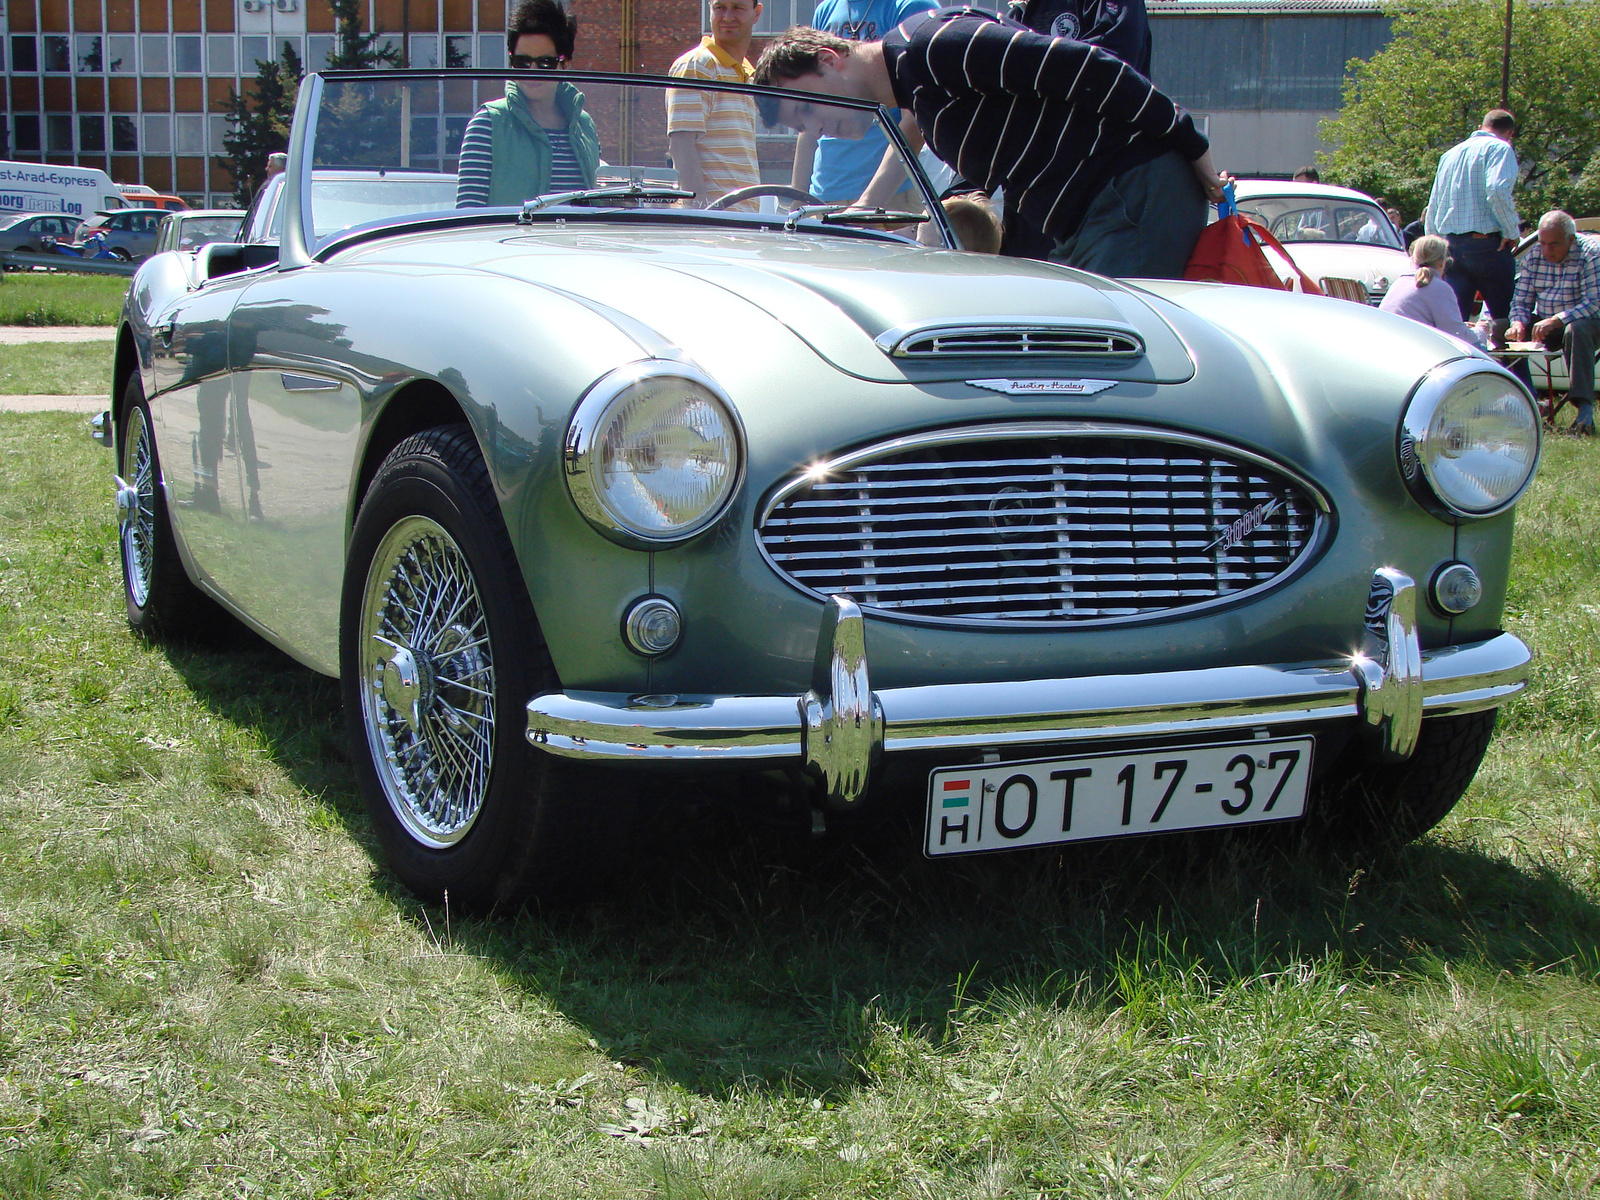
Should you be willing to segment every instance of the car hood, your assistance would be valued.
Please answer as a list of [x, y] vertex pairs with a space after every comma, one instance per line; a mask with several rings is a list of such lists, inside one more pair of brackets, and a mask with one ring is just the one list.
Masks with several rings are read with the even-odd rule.
[[[799, 234], [642, 228], [588, 230], [568, 228], [507, 234], [503, 229], [405, 237], [352, 252], [405, 263], [422, 259], [501, 274], [570, 294], [590, 306], [603, 306], [626, 332], [643, 324], [660, 339], [692, 353], [704, 338], [742, 336], [726, 323], [742, 305], [753, 306], [780, 322], [837, 369], [872, 382], [923, 382], [972, 377], [976, 368], [1010, 376], [1091, 376], [1130, 382], [1175, 383], [1192, 378], [1195, 366], [1181, 338], [1138, 292], [1119, 283], [1043, 263], [927, 249], [899, 242]], [[893, 358], [873, 340], [889, 331], [942, 322], [971, 323], [974, 313], [998, 323], [1051, 321], [1132, 328], [1145, 344], [1143, 357], [1120, 360], [1089, 356], [919, 361]]]

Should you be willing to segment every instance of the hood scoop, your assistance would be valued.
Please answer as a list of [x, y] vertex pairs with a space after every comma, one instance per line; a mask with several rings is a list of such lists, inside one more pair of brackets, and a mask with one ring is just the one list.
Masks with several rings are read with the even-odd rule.
[[933, 322], [887, 329], [873, 340], [891, 358], [933, 360], [949, 357], [1023, 360], [1044, 357], [1089, 357], [1111, 360], [1140, 359], [1146, 354], [1143, 338], [1132, 328], [1108, 322], [1077, 320], [1066, 322], [1044, 318], [1010, 318], [981, 322], [944, 323]]

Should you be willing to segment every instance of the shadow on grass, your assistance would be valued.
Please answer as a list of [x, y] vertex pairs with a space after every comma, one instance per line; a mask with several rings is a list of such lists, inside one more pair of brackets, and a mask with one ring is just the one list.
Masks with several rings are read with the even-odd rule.
[[[454, 949], [482, 957], [514, 985], [538, 994], [587, 1030], [608, 1054], [710, 1095], [757, 1087], [827, 1094], [862, 1080], [875, 1022], [884, 1019], [942, 1037], [960, 1005], [1018, 993], [1047, 1002], [1119, 1005], [1118, 974], [1134, 959], [1144, 971], [1201, 969], [1218, 986], [1315, 960], [1358, 981], [1436, 974], [1443, 963], [1519, 973], [1564, 962], [1595, 970], [1600, 908], [1554, 873], [1531, 870], [1469, 845], [1427, 840], [1357, 866], [1332, 861], [1281, 830], [1162, 838], [933, 863], [922, 858], [915, 800], [875, 824], [819, 841], [759, 817], [729, 792], [671, 784], [653, 809], [640, 853], [586, 906], [489, 919], [427, 911], [374, 862], [374, 885], [429, 934], [448, 928]], [[350, 773], [336, 685], [257, 640], [226, 653], [174, 651], [173, 662], [198, 697], [222, 717], [252, 727], [298, 784], [322, 799], [370, 853], [373, 845]]]

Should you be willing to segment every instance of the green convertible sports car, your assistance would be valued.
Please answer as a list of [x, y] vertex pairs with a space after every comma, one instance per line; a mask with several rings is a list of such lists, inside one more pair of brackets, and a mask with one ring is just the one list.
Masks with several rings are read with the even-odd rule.
[[762, 777], [749, 803], [775, 792], [822, 815], [915, 799], [929, 857], [1275, 821], [1302, 821], [1351, 843], [1418, 836], [1451, 809], [1482, 759], [1498, 707], [1524, 688], [1529, 651], [1500, 627], [1517, 501], [1539, 460], [1539, 422], [1531, 396], [1499, 365], [1437, 331], [1349, 302], [1220, 285], [1120, 280], [960, 251], [939, 203], [885, 112], [857, 102], [828, 107], [833, 136], [881, 138], [910, 181], [892, 213], [823, 203], [785, 184], [752, 183], [709, 201], [680, 192], [666, 155], [667, 103], [747, 104], [768, 177], [788, 179], [795, 133], [761, 120], [780, 93], [646, 78], [558, 73], [598, 142], [598, 165], [572, 154], [516, 186], [521, 203], [479, 208], [457, 170], [461, 126], [480, 105], [553, 86], [550, 71], [308, 75], [300, 89], [286, 174], [237, 242], [156, 255], [135, 276], [118, 333], [111, 423], [128, 617], [141, 634], [182, 635], [226, 610], [312, 669], [340, 677], [360, 781], [389, 865], [418, 894], [491, 907], [564, 890], [622, 838], [642, 780], [718, 770]]

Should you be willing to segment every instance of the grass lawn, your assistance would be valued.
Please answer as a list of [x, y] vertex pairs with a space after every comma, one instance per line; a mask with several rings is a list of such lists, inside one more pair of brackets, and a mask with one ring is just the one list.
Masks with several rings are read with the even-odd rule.
[[585, 909], [485, 921], [419, 905], [376, 866], [340, 728], [336, 686], [255, 641], [225, 651], [163, 650], [125, 630], [112, 520], [109, 454], [83, 436], [81, 417], [0, 414], [0, 1196], [322, 1197], [828, 1197], [1587, 1197], [1600, 1187], [1600, 597], [1598, 586], [1600, 446], [1558, 437], [1523, 508], [1509, 624], [1537, 649], [1533, 692], [1512, 707], [1472, 791], [1438, 833], [1389, 857], [1343, 866], [1271, 839], [1182, 838], [933, 865], [893, 826], [839, 843], [804, 844], [709, 794], [662, 806], [642, 860], [604, 901]]
[[5, 273], [0, 279], [0, 325], [48, 326], [53, 325], [115, 325], [130, 279], [124, 276], [54, 273], [29, 270]]
[[108, 395], [111, 384], [113, 343], [108, 340], [101, 342], [75, 343], [55, 342], [0, 346], [0, 395]]

